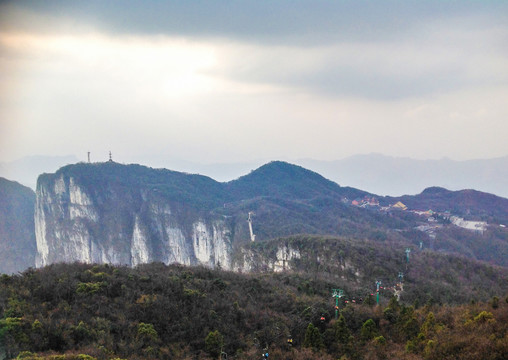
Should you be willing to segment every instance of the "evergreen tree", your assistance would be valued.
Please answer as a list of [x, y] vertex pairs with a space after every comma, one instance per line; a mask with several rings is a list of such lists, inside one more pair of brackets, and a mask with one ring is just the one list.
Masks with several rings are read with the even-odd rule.
[[424, 336], [428, 339], [435, 334], [436, 330], [436, 321], [433, 312], [429, 312], [425, 320], [420, 329], [420, 332], [424, 334]]
[[334, 324], [335, 335], [336, 341], [337, 341], [341, 344], [345, 344], [349, 342], [351, 334], [348, 327], [347, 326], [344, 316], [341, 314], [339, 318]]
[[403, 307], [400, 314], [399, 320], [397, 323], [397, 327], [400, 339], [404, 339], [409, 340], [417, 336], [419, 329], [419, 325], [418, 320], [416, 316], [414, 306], [410, 306], [408, 307]]
[[312, 323], [309, 323], [309, 324], [306, 331], [303, 344], [304, 347], [311, 348], [316, 351], [320, 350], [323, 346], [323, 342], [321, 334], [319, 331], [319, 329], [315, 327]]
[[208, 354], [212, 357], [216, 358], [220, 355], [222, 347], [224, 344], [224, 340], [222, 334], [217, 330], [213, 331], [210, 331], [206, 338], [205, 339], [205, 348]]
[[390, 300], [388, 306], [384, 309], [383, 314], [385, 319], [386, 319], [392, 324], [396, 323], [398, 319], [399, 316], [400, 306], [395, 296], [393, 296]]
[[377, 336], [378, 334], [377, 328], [375, 323], [372, 319], [368, 319], [362, 326], [361, 331], [361, 338], [366, 341], [370, 340]]

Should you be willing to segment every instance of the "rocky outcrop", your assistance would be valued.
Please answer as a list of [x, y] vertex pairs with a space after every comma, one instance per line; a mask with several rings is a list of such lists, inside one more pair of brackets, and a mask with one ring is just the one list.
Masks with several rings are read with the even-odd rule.
[[[35, 209], [35, 221], [37, 248], [36, 266], [40, 267], [56, 262], [71, 262], [124, 264], [132, 266], [157, 261], [167, 264], [176, 263], [191, 265], [221, 266], [226, 269], [230, 268], [231, 239], [230, 228], [223, 219], [188, 203], [172, 199], [178, 195], [164, 190], [161, 185], [137, 179], [141, 175], [135, 172], [122, 174], [125, 166], [117, 164], [78, 164], [51, 174], [44, 174], [39, 177]], [[146, 169], [147, 173], [156, 170]]]

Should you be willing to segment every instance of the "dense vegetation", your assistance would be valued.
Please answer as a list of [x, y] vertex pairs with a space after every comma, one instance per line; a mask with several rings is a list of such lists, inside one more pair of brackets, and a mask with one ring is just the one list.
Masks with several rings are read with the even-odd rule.
[[[420, 264], [416, 255], [410, 265], [432, 277], [446, 274], [446, 270], [431, 276], [432, 270], [455, 268], [476, 285], [468, 288], [456, 283], [460, 306], [439, 305], [440, 282], [430, 280], [419, 295], [418, 290], [409, 297], [403, 295], [400, 303], [390, 298], [390, 292], [382, 292], [381, 305], [376, 307], [372, 287], [349, 278], [334, 277], [326, 268], [314, 268], [308, 264], [294, 262], [296, 272], [253, 274], [241, 274], [199, 267], [167, 266], [156, 263], [134, 268], [76, 264], [55, 264], [39, 270], [30, 269], [21, 274], [0, 277], [0, 343], [6, 356], [33, 359], [151, 359], [217, 359], [223, 351], [231, 359], [257, 359], [268, 350], [272, 359], [382, 359], [387, 358], [410, 359], [505, 359], [508, 352], [508, 305], [506, 297], [506, 274], [485, 265], [474, 265], [466, 260], [421, 254]], [[366, 265], [362, 269], [374, 276], [377, 271], [392, 272], [375, 259], [390, 255], [362, 243], [349, 249], [350, 243], [333, 239], [312, 239], [316, 246], [311, 246], [308, 238], [280, 239], [307, 248], [309, 253], [344, 246], [343, 253], [354, 264], [356, 257]], [[498, 283], [499, 287], [486, 292], [490, 297], [487, 302], [475, 302], [475, 286], [493, 276], [491, 284]], [[334, 300], [331, 296], [331, 288], [342, 287], [347, 295], [340, 302], [341, 318], [334, 320]], [[417, 278], [408, 275], [407, 291], [419, 284]], [[277, 242], [255, 245], [269, 251]], [[394, 271], [404, 262], [393, 261]], [[299, 273], [300, 266], [310, 270]], [[452, 281], [455, 274], [442, 281]]]
[[[393, 286], [398, 282], [398, 274], [402, 271], [404, 278], [404, 291], [401, 295], [401, 300], [406, 303], [431, 301], [442, 304], [459, 304], [475, 300], [487, 300], [493, 296], [504, 292], [508, 287], [508, 268], [493, 266], [458, 255], [445, 254], [411, 246], [410, 260], [407, 264], [406, 252], [407, 244], [387, 241], [381, 242], [344, 238], [301, 235], [264, 242], [257, 242], [243, 248], [249, 253], [253, 271], [266, 272], [271, 270], [270, 266], [276, 259], [277, 250], [283, 247], [299, 250], [300, 258], [291, 259], [288, 264], [292, 271], [300, 274], [326, 280], [345, 290], [351, 296], [361, 297], [372, 291], [375, 281], [380, 280], [386, 288]], [[388, 301], [392, 293], [384, 290], [380, 295]]]
[[14, 273], [25, 269], [34, 265], [36, 245], [34, 229], [34, 217], [35, 193], [30, 189], [15, 182], [0, 178], [0, 273]]

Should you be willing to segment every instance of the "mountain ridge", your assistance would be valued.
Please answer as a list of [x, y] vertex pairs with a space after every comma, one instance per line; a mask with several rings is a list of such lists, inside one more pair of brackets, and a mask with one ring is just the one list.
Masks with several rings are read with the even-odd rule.
[[[43, 239], [54, 230], [53, 245], [60, 249], [63, 239], [73, 239], [70, 243], [81, 249], [68, 258], [60, 258], [57, 251], [50, 261], [113, 261], [130, 264], [149, 261], [179, 262], [187, 264], [203, 263], [216, 266], [220, 257], [222, 266], [235, 266], [229, 259], [236, 246], [250, 241], [247, 213], [252, 212], [253, 228], [258, 241], [299, 234], [350, 236], [360, 239], [413, 244], [465, 255], [474, 259], [508, 266], [508, 236], [504, 227], [497, 226], [508, 223], [508, 200], [494, 195], [472, 190], [452, 191], [439, 187], [429, 187], [416, 196], [384, 197], [353, 188], [341, 186], [317, 173], [300, 166], [281, 161], [272, 161], [237, 179], [222, 183], [203, 175], [191, 174], [165, 169], [155, 169], [137, 164], [126, 165], [114, 162], [71, 164], [58, 169], [54, 174], [40, 174], [37, 190], [39, 202], [36, 207], [38, 239]], [[455, 227], [445, 219], [452, 215], [491, 224], [485, 227], [481, 236]], [[397, 211], [390, 206], [400, 201], [411, 210], [432, 210], [438, 214], [436, 223], [428, 223], [426, 217], [413, 211]], [[37, 245], [43, 260], [47, 255], [45, 239]], [[168, 241], [176, 247], [177, 254], [167, 245]], [[215, 238], [221, 239], [219, 247], [214, 247]], [[165, 255], [161, 258], [153, 257], [162, 251]], [[120, 258], [118, 246], [125, 248]], [[60, 251], [70, 251], [66, 246]]]
[[[228, 232], [227, 246], [248, 242], [250, 238], [248, 225], [246, 220], [248, 212], [253, 212], [253, 227], [258, 241], [304, 233], [311, 234], [352, 236], [380, 241], [405, 241], [411, 243], [422, 241], [428, 246], [466, 254], [471, 257], [475, 252], [472, 238], [466, 245], [457, 243], [464, 234], [445, 223], [431, 226], [439, 236], [435, 242], [431, 236], [414, 230], [418, 227], [428, 229], [427, 218], [410, 211], [394, 211], [390, 206], [400, 201], [413, 210], [433, 210], [437, 212], [446, 212], [472, 220], [504, 223], [507, 219], [508, 199], [476, 191], [450, 191], [438, 187], [428, 188], [417, 196], [383, 197], [353, 188], [343, 187], [317, 173], [299, 166], [280, 161], [272, 161], [235, 180], [221, 183], [202, 175], [189, 174], [165, 169], [154, 169], [136, 164], [124, 165], [113, 162], [87, 164], [83, 163], [63, 167], [54, 174], [42, 174], [38, 182], [52, 192], [62, 180], [69, 192], [72, 184], [83, 187], [75, 195], [67, 194], [67, 199], [88, 197], [97, 213], [88, 220], [93, 222], [96, 217], [109, 220], [100, 226], [116, 226], [120, 223], [124, 223], [125, 241], [138, 231], [146, 231], [143, 247], [150, 249], [153, 238], [168, 239], [165, 231], [156, 236], [151, 229], [155, 226], [150, 220], [153, 216], [165, 218], [163, 227], [172, 224], [181, 224], [179, 230], [187, 240], [179, 244], [185, 248], [193, 241], [194, 250], [190, 249], [190, 254], [200, 246], [196, 227], [208, 227], [207, 233], [211, 236], [214, 222], [220, 221]], [[485, 237], [491, 239], [487, 251], [478, 258], [506, 265], [503, 255], [508, 252], [508, 246], [502, 229], [487, 230]], [[150, 209], [155, 206], [159, 208], [161, 203], [172, 208], [171, 215], [156, 214]], [[88, 211], [87, 206], [75, 210], [84, 204], [71, 204], [68, 211]], [[193, 263], [193, 254], [188, 258], [177, 258], [184, 263]], [[143, 219], [148, 221], [138, 229], [136, 224]], [[120, 221], [114, 219], [120, 213], [127, 217]], [[147, 252], [156, 253], [158, 246]], [[102, 234], [101, 229], [90, 231]], [[480, 238], [476, 243], [488, 241]], [[491, 256], [492, 250], [498, 255]], [[354, 206], [361, 203], [367, 206]]]

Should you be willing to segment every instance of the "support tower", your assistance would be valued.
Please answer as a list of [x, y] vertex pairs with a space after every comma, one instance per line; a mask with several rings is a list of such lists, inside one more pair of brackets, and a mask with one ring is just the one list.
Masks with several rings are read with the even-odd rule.
[[255, 240], [255, 236], [257, 236], [253, 233], [252, 222], [252, 215], [254, 215], [254, 212], [249, 212], [248, 215], [248, 219], [250, 234], [251, 241], [254, 242]]

